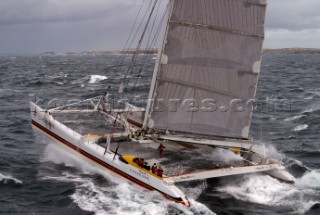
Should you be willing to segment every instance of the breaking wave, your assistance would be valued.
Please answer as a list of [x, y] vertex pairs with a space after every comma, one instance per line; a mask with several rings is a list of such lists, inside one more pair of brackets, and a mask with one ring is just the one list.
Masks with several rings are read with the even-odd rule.
[[299, 125], [295, 127], [292, 131], [296, 131], [294, 132], [305, 130], [309, 127], [307, 124], [302, 124], [304, 125]]
[[154, 193], [147, 191], [143, 191], [139, 190], [132, 186], [127, 183], [123, 183], [112, 187], [102, 187], [98, 186], [91, 181], [87, 181], [77, 186], [76, 191], [71, 197], [74, 201], [82, 209], [87, 211], [91, 211], [98, 215], [99, 214], [130, 214], [134, 213], [141, 214], [165, 214], [166, 210], [167, 202], [160, 196]]
[[227, 163], [229, 162], [240, 161], [244, 159], [239, 155], [229, 150], [218, 148], [213, 151], [213, 152], [208, 154], [202, 153], [203, 158], [207, 159], [208, 160], [214, 159], [214, 161], [219, 162]]
[[95, 84], [107, 79], [109, 78], [107, 76], [99, 75], [87, 75], [87, 76], [79, 78], [70, 82], [73, 85], [81, 85], [79, 86], [84, 87], [86, 83], [93, 84]]
[[293, 121], [301, 118], [307, 116], [305, 115], [297, 115], [299, 116], [295, 116], [284, 119], [284, 121], [288, 121], [286, 122], [290, 121]]
[[316, 112], [318, 112], [320, 109], [320, 107], [318, 105], [314, 105], [314, 106], [308, 109], [303, 111], [302, 114], [310, 114]]
[[320, 173], [313, 171], [307, 173], [297, 180], [296, 186], [294, 185], [283, 183], [269, 176], [261, 175], [248, 175], [244, 176], [237, 180], [233, 182], [229, 182], [225, 185], [221, 187], [217, 188], [218, 191], [227, 193], [235, 198], [246, 202], [272, 206], [278, 207], [279, 206], [290, 208], [294, 210], [296, 214], [303, 214], [309, 210], [313, 205], [317, 203], [316, 199], [320, 194], [319, 190], [314, 190], [320, 188], [320, 180], [316, 179], [312, 184], [311, 187], [308, 187], [309, 181], [313, 181], [317, 176], [319, 179]]
[[267, 157], [273, 158], [279, 160], [281, 160], [286, 156], [280, 153], [279, 152], [274, 145], [270, 144], [266, 144], [265, 146], [265, 150]]
[[22, 184], [22, 181], [19, 180], [11, 176], [7, 176], [7, 175], [0, 174], [0, 184]]
[[76, 186], [75, 191], [70, 197], [82, 210], [93, 212], [97, 215], [112, 214], [118, 215], [141, 214], [155, 215], [168, 214], [169, 210], [177, 214], [187, 214], [191, 215], [195, 214], [214, 215], [208, 208], [192, 199], [190, 200], [191, 206], [190, 208], [177, 204], [165, 199], [164, 197], [156, 192], [152, 192], [130, 184], [125, 182], [121, 183], [118, 182], [109, 186], [96, 184], [92, 179], [83, 177], [83, 175], [78, 176], [65, 173], [61, 176], [57, 177], [43, 177], [43, 180], [56, 180], [64, 182], [74, 182]]
[[93, 83], [97, 83], [104, 80], [108, 79], [108, 77], [107, 76], [97, 75], [90, 75], [90, 78], [88, 83], [93, 84]]
[[310, 189], [320, 190], [320, 171], [313, 170], [306, 173], [300, 178], [296, 181], [296, 185], [301, 188], [305, 188]]

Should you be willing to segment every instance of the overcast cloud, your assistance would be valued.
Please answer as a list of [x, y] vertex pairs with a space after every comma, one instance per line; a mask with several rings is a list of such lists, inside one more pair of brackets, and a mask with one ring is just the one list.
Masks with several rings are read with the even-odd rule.
[[269, 0], [269, 3], [267, 13], [266, 34], [265, 47], [277, 48], [286, 47], [299, 47], [320, 48], [320, 0]]
[[[40, 53], [46, 51], [64, 52], [69, 51], [101, 50], [122, 49], [127, 38], [134, 19], [142, 0], [0, 0], [0, 53]], [[292, 47], [320, 47], [320, 0], [269, 0], [267, 16], [265, 47], [273, 48]]]

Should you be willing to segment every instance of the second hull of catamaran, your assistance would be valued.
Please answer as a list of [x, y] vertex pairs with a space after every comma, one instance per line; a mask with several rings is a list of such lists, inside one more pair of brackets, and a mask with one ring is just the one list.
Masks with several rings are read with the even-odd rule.
[[97, 144], [98, 139], [102, 137], [97, 135], [83, 136], [54, 119], [50, 112], [42, 109], [30, 101], [30, 103], [32, 124], [34, 128], [42, 133], [47, 137], [66, 149], [70, 152], [87, 160], [91, 163], [109, 172], [113, 175], [120, 176], [128, 180], [149, 190], [157, 191], [164, 195], [167, 198], [176, 202], [181, 203], [187, 206], [191, 206], [189, 202], [182, 191], [172, 184], [166, 182], [163, 178], [153, 174], [149, 171], [140, 167], [135, 163], [133, 162], [134, 156], [121, 156]]

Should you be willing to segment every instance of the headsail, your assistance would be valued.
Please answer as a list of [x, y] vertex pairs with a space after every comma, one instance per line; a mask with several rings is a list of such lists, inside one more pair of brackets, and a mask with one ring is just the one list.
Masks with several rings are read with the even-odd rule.
[[155, 86], [151, 88], [153, 101], [148, 115], [154, 124], [153, 129], [167, 130], [179, 132], [238, 138], [248, 138], [253, 102], [255, 96], [260, 68], [262, 47], [264, 35], [264, 27], [266, 4], [266, 0], [172, 0], [173, 6], [168, 25], [168, 30], [155, 80]]

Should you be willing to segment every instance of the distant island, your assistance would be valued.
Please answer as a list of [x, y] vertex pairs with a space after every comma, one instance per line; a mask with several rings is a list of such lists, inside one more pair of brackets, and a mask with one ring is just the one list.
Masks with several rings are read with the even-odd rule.
[[[107, 54], [134, 54], [136, 51], [136, 49], [127, 49], [123, 50], [119, 50], [107, 51], [109, 50], [103, 51], [87, 51], [79, 53], [71, 52], [66, 52], [67, 55], [82, 54], [92, 55]], [[159, 49], [153, 48], [149, 49], [141, 49], [137, 52], [140, 54], [155, 54], [159, 51], [157, 50]]]
[[[264, 50], [263, 48], [263, 53], [272, 53], [291, 54], [308, 53], [306, 54], [320, 53], [320, 48], [287, 48], [273, 49], [265, 48]], [[137, 51], [135, 50], [137, 49], [127, 49], [123, 50], [119, 50], [107, 51], [109, 50], [103, 51], [88, 51], [77, 53], [79, 52], [67, 52], [64, 54], [69, 55], [80, 55], [78, 54], [85, 55], [92, 55], [111, 54], [132, 54]], [[153, 48], [149, 49], [141, 49], [137, 52], [140, 54], [157, 54], [158, 50], [159, 49]], [[57, 55], [57, 53], [53, 52], [45, 52], [41, 54], [44, 55]]]
[[285, 54], [286, 53], [295, 54], [306, 53], [310, 54], [315, 53], [320, 53], [320, 49], [318, 48], [282, 48], [280, 49], [263, 49], [263, 53], [281, 53]]

